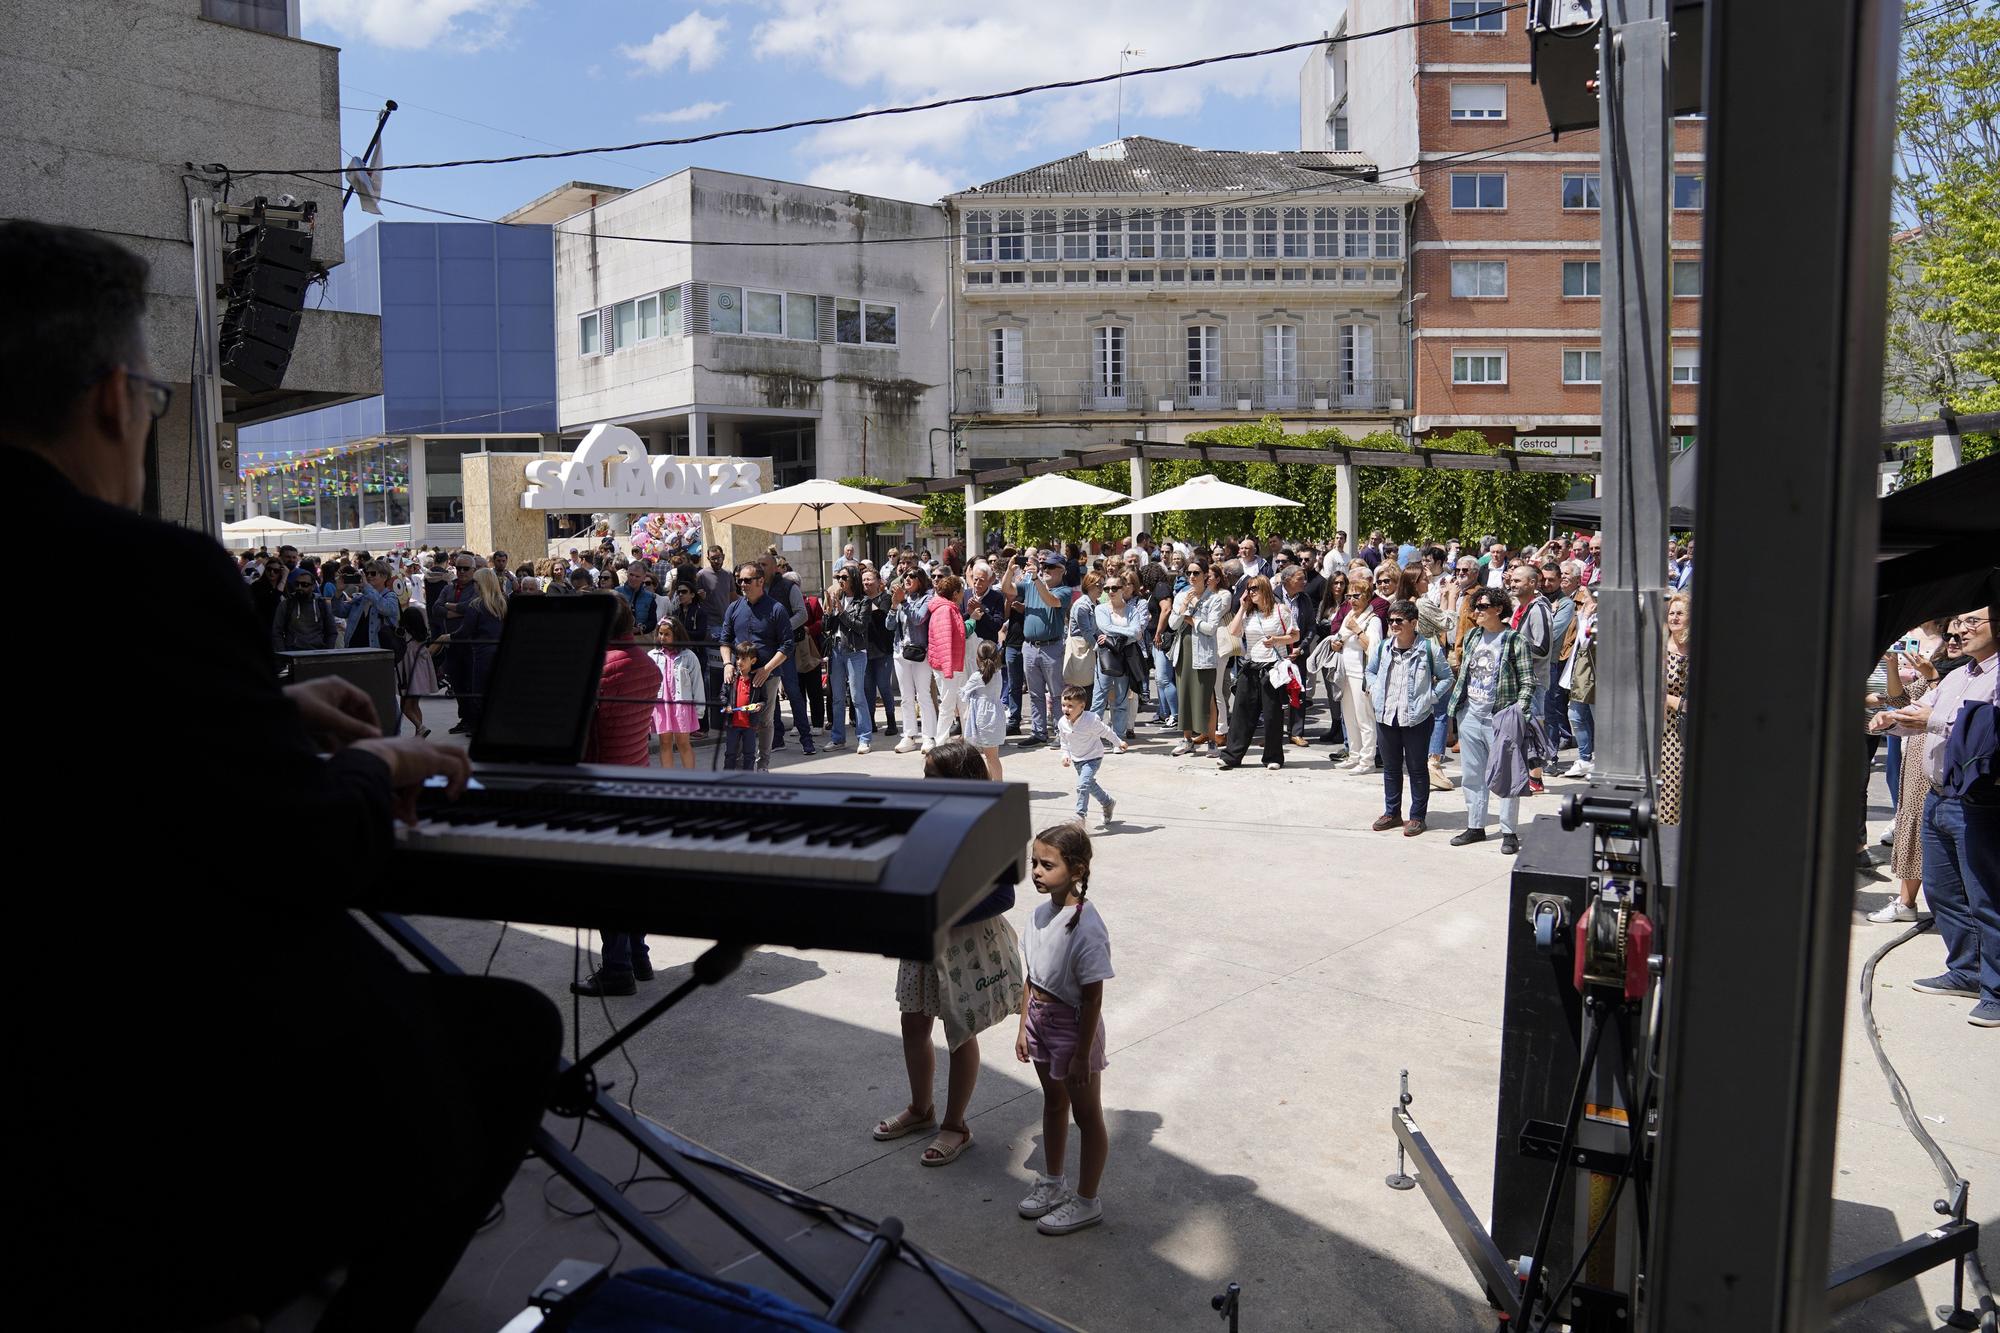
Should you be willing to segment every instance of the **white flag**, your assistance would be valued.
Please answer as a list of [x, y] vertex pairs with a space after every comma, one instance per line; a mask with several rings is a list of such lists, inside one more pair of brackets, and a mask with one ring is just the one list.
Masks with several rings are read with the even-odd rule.
[[365, 162], [358, 156], [351, 157], [346, 172], [346, 179], [365, 212], [380, 215], [382, 145], [378, 137], [369, 161]]

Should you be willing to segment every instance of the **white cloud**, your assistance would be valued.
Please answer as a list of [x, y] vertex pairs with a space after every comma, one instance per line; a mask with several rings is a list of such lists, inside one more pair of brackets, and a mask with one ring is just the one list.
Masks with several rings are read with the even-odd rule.
[[685, 124], [711, 119], [732, 105], [726, 101], [703, 101], [671, 110], [647, 113], [637, 117], [641, 123], [654, 124]]
[[653, 73], [665, 72], [684, 59], [690, 72], [697, 72], [715, 65], [725, 50], [722, 34], [729, 25], [727, 19], [711, 19], [698, 10], [689, 13], [685, 18], [653, 36], [647, 43], [639, 46], [623, 45], [620, 52]]
[[968, 183], [964, 172], [950, 167], [941, 168], [897, 153], [863, 152], [837, 158], [823, 159], [815, 163], [804, 182], [808, 184], [919, 203], [933, 203]]
[[478, 51], [505, 40], [514, 15], [528, 0], [302, 0], [301, 27], [325, 26], [345, 40], [360, 40], [395, 49], [425, 49], [439, 47]]

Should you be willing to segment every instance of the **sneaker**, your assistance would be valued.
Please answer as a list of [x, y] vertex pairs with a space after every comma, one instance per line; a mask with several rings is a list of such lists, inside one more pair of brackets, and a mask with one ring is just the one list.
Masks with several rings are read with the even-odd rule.
[[1020, 746], [1026, 748], [1042, 746], [1048, 742], [1045, 734], [1030, 734], [1014, 742]]
[[1428, 763], [1428, 776], [1430, 785], [1433, 790], [1448, 791], [1453, 790], [1455, 785], [1451, 778], [1445, 773], [1442, 756], [1433, 756]]
[[931, 740], [927, 739], [920, 743], [920, 752], [925, 755], [929, 755], [935, 747], [935, 742]]
[[1033, 1219], [1040, 1218], [1050, 1213], [1071, 1197], [1071, 1190], [1063, 1177], [1049, 1177], [1038, 1173], [1034, 1186], [1017, 1206], [1021, 1217]]
[[1059, 736], [1050, 736], [1047, 741], [1047, 747], [1052, 750], [1060, 751], [1062, 748], [1062, 742]]
[[1976, 986], [1959, 980], [1950, 974], [1940, 975], [1911, 982], [1912, 989], [1927, 994], [1953, 996], [1979, 1000], [1980, 994]]
[[1889, 831], [1884, 833], [1878, 841], [1878, 845], [1885, 846], [1893, 846], [1894, 840], [1894, 831], [1893, 828]]
[[1048, 1235], [1060, 1235], [1080, 1230], [1097, 1224], [1104, 1219], [1100, 1199], [1085, 1199], [1072, 1193], [1063, 1203], [1039, 1219], [1037, 1226], [1038, 1232]]
[[1482, 842], [1487, 838], [1484, 829], [1467, 829], [1450, 839], [1450, 845], [1456, 847]]
[[871, 745], [868, 741], [863, 741], [858, 744], [856, 751], [857, 755], [867, 755], [871, 753]]
[[894, 748], [894, 754], [906, 754], [918, 749], [918, 743], [907, 736], [903, 736]]
[[1545, 794], [1546, 789], [1544, 783], [1540, 780], [1531, 777], [1528, 786], [1528, 793], [1531, 795], [1538, 795]]
[[1561, 776], [1569, 778], [1587, 779], [1593, 775], [1594, 765], [1590, 760], [1578, 759], [1569, 766]]
[[1915, 922], [1918, 918], [1914, 906], [1905, 904], [1897, 900], [1893, 900], [1877, 910], [1867, 914], [1865, 919], [1870, 922], [1881, 924], [1900, 922]]
[[1519, 851], [1519, 841], [1517, 835], [1510, 833], [1502, 834], [1500, 845], [1501, 852], [1505, 855], [1517, 855]]
[[1279, 762], [1269, 762], [1265, 765], [1268, 770], [1278, 771], [1282, 769], [1283, 765]]
[[1967, 1022], [1972, 1025], [1989, 1028], [2000, 1027], [2000, 1001], [1982, 1000], [1968, 1015]]
[[844, 737], [829, 738], [828, 745], [830, 749], [838, 750], [845, 749], [846, 743]]
[[1107, 799], [1102, 804], [1103, 811], [1102, 820], [1103, 825], [1108, 827], [1115, 819], [1116, 801]]
[[1182, 741], [1175, 746], [1170, 752], [1170, 756], [1177, 757], [1185, 756], [1193, 752], [1194, 747], [1190, 742]]

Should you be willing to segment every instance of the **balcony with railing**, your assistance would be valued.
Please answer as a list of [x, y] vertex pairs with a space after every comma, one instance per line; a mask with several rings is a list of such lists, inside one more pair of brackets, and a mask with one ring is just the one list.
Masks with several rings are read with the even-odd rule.
[[1038, 386], [1032, 383], [995, 384], [986, 383], [967, 386], [961, 408], [964, 412], [981, 415], [1036, 414], [1041, 410], [1041, 398]]
[[1145, 384], [1136, 380], [1122, 379], [1115, 381], [1086, 381], [1075, 386], [1078, 410], [1089, 412], [1132, 412], [1151, 411], [1156, 404], [1149, 400]]

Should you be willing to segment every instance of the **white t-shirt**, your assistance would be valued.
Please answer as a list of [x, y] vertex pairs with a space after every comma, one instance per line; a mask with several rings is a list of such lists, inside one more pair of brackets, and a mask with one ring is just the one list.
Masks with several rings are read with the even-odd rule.
[[[1108, 932], [1096, 907], [1087, 900], [1080, 907], [1057, 910], [1052, 901], [1042, 901], [1032, 914], [1023, 941], [1030, 983], [1080, 1009], [1083, 985], [1113, 978]], [[1080, 912], [1074, 931], [1068, 928], [1073, 917]]]

